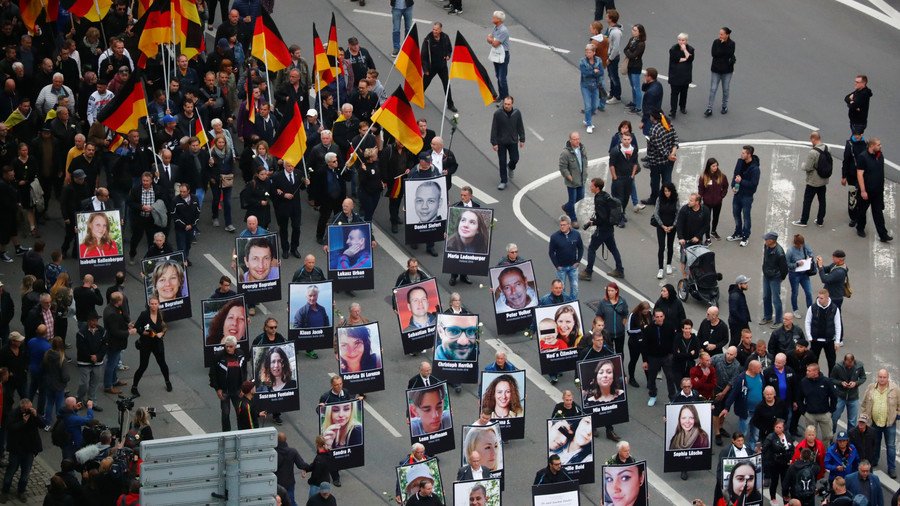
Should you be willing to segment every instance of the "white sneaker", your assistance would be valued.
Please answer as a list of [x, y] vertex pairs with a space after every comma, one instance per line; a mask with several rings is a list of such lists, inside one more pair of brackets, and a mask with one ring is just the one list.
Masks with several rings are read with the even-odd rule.
[[220, 225], [220, 223], [218, 219], [213, 219], [212, 224], [215, 227], [219, 227]]
[[593, 125], [588, 125], [586, 128], [586, 133], [588, 134], [592, 134], [594, 130], [594, 129]]
[[664, 273], [663, 269], [659, 269], [658, 273], [657, 274], [657, 279], [663, 279], [664, 275]]
[[657, 400], [657, 398], [655, 397], [650, 397], [647, 402], [647, 406], [649, 406], [651, 407], [655, 405]]
[[726, 241], [733, 242], [742, 240], [741, 236], [737, 235], [731, 235], [726, 237]]
[[620, 100], [614, 97], [610, 97], [606, 102], [606, 104], [615, 104], [620, 103]]
[[666, 275], [671, 275], [673, 271], [671, 265], [666, 265], [665, 271], [666, 273]]
[[746, 247], [748, 244], [748, 240], [744, 239], [746, 240], [742, 240], [739, 244], [740, 247]]
[[507, 183], [504, 183], [502, 182], [498, 184], [497, 189], [502, 191], [503, 189], [504, 191], [507, 186]]
[[798, 309], [797, 311], [793, 311], [793, 314], [794, 318], [798, 319], [802, 319], [803, 317], [803, 316]]
[[646, 208], [646, 205], [642, 203], [638, 203], [635, 207], [634, 205], [634, 212], [639, 212]]
[[806, 227], [809, 225], [799, 220], [791, 221], [792, 225], [800, 227]]

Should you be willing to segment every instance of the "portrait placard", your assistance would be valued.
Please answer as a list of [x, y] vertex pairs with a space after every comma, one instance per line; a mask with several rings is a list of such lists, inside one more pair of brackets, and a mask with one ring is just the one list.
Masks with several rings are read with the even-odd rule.
[[498, 334], [508, 334], [529, 328], [533, 320], [533, 310], [538, 304], [539, 300], [532, 261], [526, 261], [512, 265], [494, 267], [490, 269], [491, 290], [493, 299], [497, 329]]
[[204, 367], [210, 367], [213, 363], [214, 356], [224, 348], [221, 342], [224, 337], [232, 335], [238, 338], [238, 345], [246, 357], [249, 357], [250, 349], [248, 337], [248, 321], [244, 294], [240, 294], [232, 297], [216, 299], [201, 300], [202, 318], [202, 327], [201, 331], [204, 351]]
[[246, 295], [248, 305], [281, 299], [280, 258], [279, 240], [277, 234], [271, 233], [266, 235], [242, 237], [235, 237], [235, 259], [236, 275], [238, 292]]
[[365, 447], [364, 442], [365, 426], [363, 400], [358, 400], [328, 404], [319, 410], [319, 434], [325, 438], [327, 448], [331, 450], [338, 469], [346, 469], [365, 466]]
[[371, 224], [366, 223], [332, 225], [328, 226], [328, 276], [335, 284], [335, 289], [339, 291], [354, 290], [365, 290], [374, 288], [374, 256], [372, 250], [372, 235]]
[[704, 470], [709, 470], [712, 462], [711, 433], [712, 435], [712, 404], [708, 402], [699, 402], [695, 403], [675, 404], [666, 405], [665, 427], [664, 472]]
[[91, 274], [97, 279], [111, 279], [117, 271], [125, 271], [125, 265], [122, 223], [119, 210], [109, 210], [105, 211], [76, 213], [76, 225], [79, 257], [79, 272], [81, 276]]
[[623, 359], [621, 355], [612, 356], [578, 362], [577, 366], [582, 402], [585, 412], [593, 416], [594, 425], [598, 427], [628, 422], [629, 418], [627, 399], [627, 385], [624, 378]]
[[167, 322], [175, 321], [180, 319], [191, 318], [192, 312], [188, 279], [188, 272], [185, 265], [183, 252], [179, 251], [171, 254], [147, 258], [142, 261], [141, 265], [147, 302], [152, 297], [156, 297], [160, 303], [160, 309], [163, 313]]
[[443, 381], [435, 385], [406, 390], [406, 399], [408, 412], [411, 443], [420, 443], [424, 445], [427, 453], [431, 455], [455, 449], [455, 443], [448, 385]]
[[378, 322], [373, 322], [368, 324], [353, 326], [346, 326], [337, 328], [338, 351], [338, 367], [343, 380], [352, 387], [352, 391], [359, 394], [384, 390], [385, 386], [382, 359], [383, 353]]
[[478, 314], [453, 314], [439, 313], [437, 317], [436, 334], [433, 356], [433, 368], [438, 377], [445, 379], [452, 383], [469, 383], [474, 384], [478, 382], [478, 376], [479, 339], [480, 331]]
[[444, 247], [443, 266], [442, 272], [453, 274], [486, 276], [490, 267], [489, 261], [493, 220], [493, 209], [483, 208], [449, 207], [448, 237]]
[[289, 338], [297, 343], [302, 350], [332, 348], [334, 340], [333, 284], [330, 280], [312, 283], [290, 283], [289, 288], [289, 319], [288, 334]]
[[441, 175], [430, 179], [404, 179], [406, 212], [405, 239], [405, 244], [418, 244], [428, 242], [438, 242], [443, 240], [448, 210], [446, 180], [445, 176]]
[[280, 413], [299, 410], [299, 394], [297, 362], [295, 344], [290, 342], [271, 345], [252, 346], [253, 360], [253, 375], [256, 388], [256, 398], [260, 408], [266, 411]]
[[508, 372], [493, 372], [481, 371], [480, 389], [481, 394], [480, 401], [481, 410], [489, 409], [491, 413], [491, 420], [499, 422], [504, 441], [524, 438], [525, 411], [525, 370], [520, 370]]
[[575, 369], [583, 336], [583, 331], [580, 307], [577, 300], [570, 302], [546, 306], [540, 306], [534, 309], [534, 316], [537, 330], [536, 337], [542, 374], [554, 374]]
[[594, 483], [594, 469], [593, 424], [591, 414], [578, 417], [549, 419], [546, 421], [547, 431], [547, 445], [548, 457], [555, 455], [559, 456], [564, 471], [572, 478], [577, 480], [582, 484]]
[[441, 310], [439, 293], [436, 279], [432, 278], [423, 281], [402, 286], [394, 289], [393, 293], [395, 305], [397, 312], [404, 354], [412, 354], [426, 350], [434, 345], [434, 339], [438, 314]]

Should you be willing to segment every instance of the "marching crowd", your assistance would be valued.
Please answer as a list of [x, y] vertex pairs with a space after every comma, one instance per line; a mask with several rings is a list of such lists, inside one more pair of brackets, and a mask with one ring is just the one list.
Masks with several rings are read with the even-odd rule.
[[[125, 293], [123, 271], [103, 294], [90, 274], [74, 284], [62, 260], [124, 253], [108, 235], [113, 225], [91, 215], [88, 237], [78, 240], [78, 213], [119, 210], [128, 236], [128, 264], [134, 265], [144, 238], [148, 257], [183, 250], [187, 269], [192, 245], [203, 242], [201, 228], [214, 227], [254, 236], [276, 224], [283, 255], [305, 260], [293, 280], [316, 281], [326, 277], [301, 245], [302, 190], [319, 218], [314, 240], [324, 245], [326, 228], [338, 213], [370, 222], [383, 196], [387, 198], [392, 233], [399, 233], [402, 193], [390, 191], [400, 176], [454, 176], [457, 157], [421, 118], [417, 124], [425, 149], [416, 154], [382, 132], [371, 117], [387, 96], [370, 53], [352, 36], [339, 52], [340, 75], [313, 99], [314, 75], [299, 46], [290, 45], [291, 65], [271, 74], [250, 54], [256, 17], [273, 9], [274, 0], [195, 1], [202, 23], [214, 36], [211, 50], [178, 55], [170, 75], [153, 58], [142, 70], [135, 26], [143, 0], [115, 0], [100, 23], [61, 11], [33, 19], [14, 2], [0, 0], [0, 78], [0, 176], [0, 262], [11, 263], [20, 256], [23, 274], [18, 305], [0, 281], [0, 466], [5, 466], [0, 503], [7, 502], [18, 472], [16, 494], [23, 503], [34, 457], [43, 451], [42, 430], [63, 455], [58, 471], [50, 480], [44, 504], [139, 504], [140, 441], [152, 439], [152, 411], [139, 407], [119, 429], [103, 426], [93, 415], [111, 407], [99, 393], [122, 394], [123, 351], [137, 340], [140, 359], [129, 390], [134, 397], [152, 354], [163, 376], [166, 391], [172, 391], [163, 339], [168, 329], [157, 297], [133, 312]], [[842, 304], [851, 294], [845, 252], [836, 248], [830, 262], [815, 254], [798, 233], [786, 252], [775, 232], [765, 232], [761, 278], [765, 310], [759, 323], [775, 330], [768, 341], [754, 339], [746, 295], [752, 277], [741, 274], [728, 289], [726, 322], [713, 304], [696, 332], [679, 299], [679, 288], [666, 283], [655, 305], [643, 300], [630, 308], [614, 282], [607, 285], [582, 352], [586, 358], [628, 351], [627, 384], [639, 388], [635, 368], [643, 367], [651, 407], [657, 400], [656, 376], [662, 371], [669, 402], [714, 401], [713, 438], [722, 458], [762, 453], [769, 493], [805, 506], [814, 505], [815, 481], [825, 477], [832, 505], [862, 495], [870, 505], [885, 504], [876, 474], [884, 441], [886, 474], [896, 479], [896, 420], [900, 413], [900, 390], [885, 369], [877, 368], [874, 381], [852, 353], [838, 353], [845, 344]], [[597, 10], [580, 68], [585, 133], [594, 133], [593, 116], [623, 101], [620, 75], [628, 75], [636, 124], [622, 120], [610, 142], [610, 179], [588, 178], [587, 152], [578, 131], [569, 135], [558, 164], [568, 195], [549, 253], [558, 274], [550, 293], [561, 302], [578, 299], [580, 281], [591, 281], [597, 250], [604, 245], [614, 256], [613, 278], [625, 277], [614, 229], [626, 227], [629, 199], [636, 214], [651, 205], [658, 243], [658, 280], [673, 274], [672, 259], [677, 250], [682, 278], [689, 276], [685, 247], [717, 241], [721, 209], [730, 193], [735, 230], [726, 239], [747, 247], [751, 234], [750, 213], [762, 169], [752, 146], [743, 146], [730, 181], [715, 159], [707, 160], [694, 193], [680, 197], [671, 180], [679, 142], [672, 120], [685, 113], [695, 51], [683, 32], [669, 51], [670, 111], [664, 115], [659, 70], [641, 64], [649, 35], [640, 23], [625, 36], [612, 1], [596, 0]], [[869, 211], [881, 242], [892, 241], [884, 221], [884, 160], [878, 138], [864, 138], [871, 92], [861, 74], [846, 99], [852, 135], [846, 143], [840, 177], [847, 188], [850, 225], [864, 238]], [[510, 55], [505, 12], [495, 11], [487, 40], [498, 86], [490, 143], [499, 156], [499, 191], [513, 179], [525, 139], [524, 121], [506, 82]], [[238, 429], [253, 428], [267, 415], [280, 426], [281, 414], [258, 412], [245, 358], [231, 335], [210, 371], [210, 383], [221, 403], [223, 430], [230, 430], [234, 410]], [[317, 436], [314, 461], [305, 462], [278, 433], [278, 502], [296, 505], [294, 468], [309, 474], [309, 504], [337, 504], [330, 488], [342, 486], [325, 437]], [[794, 226], [808, 227], [813, 198], [819, 203], [815, 224], [823, 226], [826, 190], [834, 163], [818, 132], [810, 134], [810, 153], [802, 164], [807, 178], [802, 213]], [[149, 117], [122, 136], [104, 124], [105, 110], [138, 74], [144, 79]], [[703, 115], [712, 115], [719, 86], [723, 89], [720, 114], [728, 114], [729, 86], [736, 59], [731, 29], [723, 26], [711, 47], [710, 96]], [[439, 21], [421, 42], [425, 87], [437, 76], [447, 91], [451, 44]], [[283, 122], [295, 107], [303, 112], [307, 154], [297, 167], [270, 154]], [[394, 56], [400, 51], [400, 24], [411, 22], [414, 0], [391, 0]], [[618, 444], [608, 463], [633, 462], [629, 445], [608, 425], [605, 436]], [[48, 254], [42, 227], [61, 220], [66, 237]], [[354, 399], [337, 377], [319, 403]], [[481, 477], [480, 456], [472, 451], [457, 478]], [[551, 458], [535, 482], [561, 481], [559, 460]], [[576, 205], [588, 189], [593, 196], [594, 216], [579, 221]], [[640, 201], [634, 179], [644, 166], [650, 171], [649, 197]], [[406, 504], [439, 504], [426, 482]], [[425, 279], [413, 258], [397, 286]], [[278, 341], [277, 320], [269, 317], [258, 340]], [[356, 303], [341, 325], [369, 322]], [[517, 245], [509, 244], [499, 266], [520, 262]], [[568, 391], [554, 411], [581, 412]], [[578, 269], [585, 247], [578, 229], [591, 229], [585, 270]], [[789, 279], [791, 310], [783, 309], [780, 293], [783, 280]], [[223, 277], [212, 298], [233, 294], [229, 277]], [[424, 447], [414, 445], [404, 463], [425, 460]], [[488, 370], [515, 369], [500, 352]], [[243, 217], [232, 216], [232, 192], [237, 187]], [[737, 417], [737, 430], [729, 434], [722, 428], [729, 412]], [[426, 362], [415, 377], [429, 385], [430, 367]], [[462, 14], [462, 0], [443, 6], [452, 14]], [[460, 205], [469, 206], [472, 189], [461, 191]], [[450, 309], [467, 312], [454, 292]], [[466, 276], [452, 276], [449, 284], [472, 283]], [[207, 200], [211, 220], [200, 220]], [[799, 289], [804, 290], [805, 306], [798, 306]], [[77, 326], [68, 325], [72, 306]], [[438, 256], [431, 242], [425, 253]], [[846, 430], [838, 426], [846, 410]], [[457, 110], [448, 92], [448, 109]]]

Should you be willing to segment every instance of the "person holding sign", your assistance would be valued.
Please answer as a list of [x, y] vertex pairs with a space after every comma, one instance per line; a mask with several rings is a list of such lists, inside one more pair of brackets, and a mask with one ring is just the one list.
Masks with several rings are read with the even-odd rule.
[[359, 421], [356, 402], [346, 403], [325, 406], [322, 425], [322, 435], [325, 439], [327, 448], [332, 450], [350, 446], [357, 446], [362, 444], [362, 426]]
[[86, 221], [87, 232], [79, 248], [79, 258], [90, 258], [115, 256], [120, 254], [116, 241], [111, 238], [109, 219], [106, 213], [102, 212], [91, 213]]
[[562, 468], [562, 463], [559, 455], [553, 454], [548, 457], [548, 466], [536, 472], [533, 485], [549, 484], [554, 483], [559, 483], [568, 481], [572, 481], [572, 479]]
[[516, 380], [512, 375], [507, 374], [503, 374], [496, 377], [488, 386], [483, 395], [482, 406], [486, 409], [491, 409], [491, 419], [521, 417], [524, 415], [524, 408], [521, 404], [518, 384]]

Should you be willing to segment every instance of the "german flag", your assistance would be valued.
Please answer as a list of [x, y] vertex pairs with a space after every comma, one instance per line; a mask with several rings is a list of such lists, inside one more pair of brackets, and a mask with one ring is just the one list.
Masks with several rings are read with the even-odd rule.
[[150, 7], [152, 3], [152, 0], [138, 0], [137, 11], [137, 15], [136, 17], [140, 18]]
[[110, 153], [115, 153], [116, 150], [126, 142], [126, 138], [122, 135], [118, 133], [116, 133], [109, 142], [107, 149]]
[[62, 0], [62, 6], [75, 16], [84, 18], [94, 23], [99, 22], [108, 14], [112, 4], [112, 0]]
[[183, 54], [189, 59], [193, 57], [201, 52], [205, 52], [205, 41], [203, 27], [201, 23], [198, 10], [196, 4], [196, 0], [172, 0], [172, 17], [174, 21], [181, 54]]
[[269, 149], [271, 154], [295, 166], [301, 163], [303, 157], [307, 146], [307, 139], [302, 115], [296, 102], [295, 101], [292, 112], [289, 116], [284, 118], [284, 123], [276, 133], [274, 141]]
[[397, 177], [393, 179], [392, 185], [389, 191], [388, 195], [390, 199], [396, 199], [400, 197], [402, 193], [403, 189], [403, 179], [402, 175]]
[[256, 118], [256, 112], [255, 99], [253, 96], [253, 89], [251, 84], [251, 80], [248, 76], [245, 80], [245, 94], [246, 98], [247, 118], [249, 122], [255, 124]]
[[34, 32], [37, 19], [43, 9], [43, 4], [41, 0], [19, 0], [19, 4], [20, 16], [25, 26], [29, 32]]
[[291, 63], [291, 55], [274, 21], [268, 13], [263, 10], [256, 20], [252, 42], [251, 56], [255, 57], [263, 62], [267, 70], [271, 72], [275, 72], [287, 68]]
[[394, 64], [400, 74], [405, 80], [404, 91], [410, 102], [424, 109], [424, 94], [423, 71], [421, 61], [421, 54], [418, 39], [417, 26], [414, 24], [402, 46]]
[[373, 124], [378, 123], [395, 138], [414, 154], [419, 153], [423, 147], [423, 139], [419, 131], [416, 118], [409, 102], [402, 88], [398, 86], [396, 90], [371, 117]]
[[328, 44], [326, 50], [326, 54], [328, 58], [329, 65], [333, 70], [333, 75], [338, 76], [344, 72], [340, 63], [339, 47], [335, 17], [334, 13], [332, 13]]
[[60, 0], [47, 0], [45, 8], [46, 16], [46, 20], [49, 22], [56, 22], [58, 19], [60, 7]]
[[202, 147], [208, 144], [208, 137], [202, 123], [199, 113], [197, 113], [194, 123], [194, 127], [195, 135], [200, 142], [200, 146]]
[[331, 67], [320, 37], [314, 22], [313, 27], [314, 42], [313, 40], [314, 60], [314, 71], [317, 76], [317, 84], [316, 91], [318, 92], [334, 81], [335, 76]]
[[476, 82], [485, 105], [489, 105], [494, 101], [497, 94], [485, 69], [478, 60], [468, 43], [459, 31], [456, 35], [456, 40], [450, 67], [449, 74], [449, 79], [459, 78]]
[[148, 115], [146, 96], [143, 83], [139, 77], [139, 73], [133, 73], [130, 78], [120, 90], [113, 100], [101, 109], [97, 116], [97, 121], [115, 132], [126, 134], [130, 131], [138, 128], [140, 119]]
[[134, 28], [134, 33], [140, 33], [138, 48], [148, 58], [155, 58], [159, 51], [159, 45], [173, 43], [171, 3], [167, 0], [155, 0], [138, 21]]

